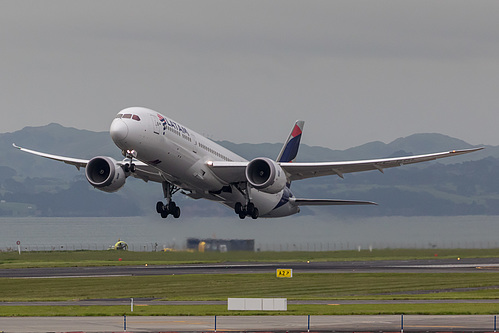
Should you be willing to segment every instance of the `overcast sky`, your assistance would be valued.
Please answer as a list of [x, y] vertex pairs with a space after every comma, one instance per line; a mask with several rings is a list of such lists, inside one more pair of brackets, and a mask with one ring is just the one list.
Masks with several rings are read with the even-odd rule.
[[472, 144], [499, 144], [499, 1], [289, 1], [146, 1], [38, 1], [2, 0], [0, 4], [0, 132], [12, 132], [27, 126], [37, 126], [55, 122], [67, 126], [106, 132], [116, 113], [127, 106], [145, 106], [156, 110], [192, 129], [216, 139], [237, 142], [283, 142], [296, 118], [305, 120], [304, 143], [342, 149], [377, 140], [387, 142], [416, 133], [436, 132], [462, 139]]

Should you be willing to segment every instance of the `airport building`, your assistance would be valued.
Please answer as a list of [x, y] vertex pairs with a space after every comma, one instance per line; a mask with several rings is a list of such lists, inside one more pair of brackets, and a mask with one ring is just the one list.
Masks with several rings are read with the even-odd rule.
[[196, 250], [200, 252], [211, 251], [219, 252], [238, 251], [255, 251], [255, 241], [252, 239], [241, 240], [235, 239], [209, 239], [187, 238], [187, 249]]

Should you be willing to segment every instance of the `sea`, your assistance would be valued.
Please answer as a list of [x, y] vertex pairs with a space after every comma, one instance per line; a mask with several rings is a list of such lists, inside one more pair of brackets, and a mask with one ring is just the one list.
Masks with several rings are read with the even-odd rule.
[[321, 216], [295, 216], [277, 219], [247, 219], [241, 220], [237, 217], [195, 217], [183, 216], [179, 219], [162, 219], [158, 216], [134, 217], [93, 217], [68, 218], [56, 217], [0, 218], [0, 251], [10, 251], [19, 249], [31, 251], [54, 250], [107, 249], [119, 240], [129, 243], [129, 250], [138, 251], [159, 251], [165, 249], [181, 250], [186, 248], [187, 238], [210, 239], [251, 239], [255, 241], [255, 251], [311, 251], [360, 250], [390, 248], [499, 248], [499, 216], [405, 217], [396, 216], [388, 217], [375, 217], [349, 218], [323, 215]]

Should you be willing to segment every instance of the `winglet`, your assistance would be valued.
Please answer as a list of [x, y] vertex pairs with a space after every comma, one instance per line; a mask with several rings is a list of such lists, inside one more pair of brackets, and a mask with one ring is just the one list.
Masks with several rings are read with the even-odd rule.
[[304, 121], [300, 120], [297, 120], [283, 147], [277, 158], [277, 162], [291, 162], [295, 159], [297, 155], [303, 129]]

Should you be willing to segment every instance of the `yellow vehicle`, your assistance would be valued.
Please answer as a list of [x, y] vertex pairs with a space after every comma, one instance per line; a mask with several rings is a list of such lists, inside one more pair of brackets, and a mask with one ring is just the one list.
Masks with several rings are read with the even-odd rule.
[[109, 249], [120, 250], [127, 250], [128, 248], [128, 244], [126, 242], [119, 240], [118, 241], [114, 246], [115, 247], [113, 247]]

